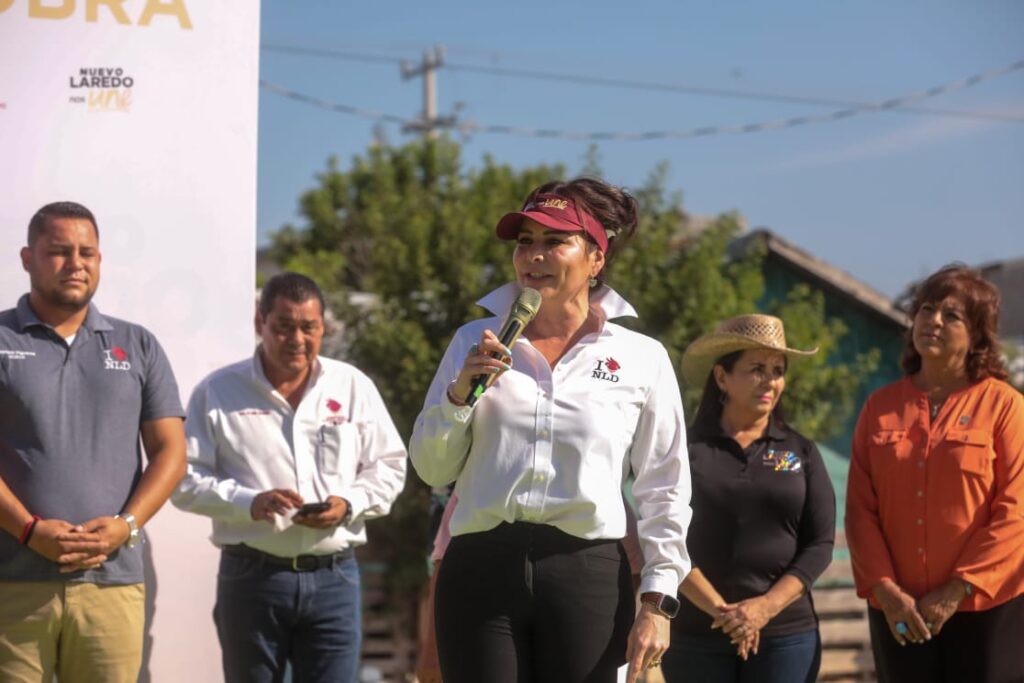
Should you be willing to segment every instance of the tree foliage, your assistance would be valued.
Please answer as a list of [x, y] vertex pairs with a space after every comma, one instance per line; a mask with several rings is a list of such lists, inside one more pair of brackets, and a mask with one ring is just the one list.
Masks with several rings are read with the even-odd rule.
[[[285, 268], [311, 275], [328, 291], [343, 294], [333, 298], [335, 312], [346, 327], [347, 359], [373, 375], [399, 428], [408, 437], [433, 373], [456, 327], [482, 314], [474, 302], [488, 291], [508, 281], [512, 273], [508, 243], [495, 239], [492, 228], [500, 214], [519, 206], [524, 196], [536, 185], [565, 173], [561, 167], [538, 166], [520, 173], [487, 157], [480, 169], [462, 172], [458, 145], [444, 141], [429, 144], [417, 143], [395, 148], [372, 148], [343, 172], [332, 158], [326, 171], [318, 176], [318, 186], [304, 194], [299, 203], [306, 223], [300, 230], [288, 225], [274, 237], [274, 256]], [[347, 293], [368, 292], [377, 300], [373, 306], [354, 305]]]
[[820, 291], [815, 292], [805, 285], [798, 285], [789, 292], [787, 299], [769, 312], [781, 318], [786, 324], [787, 345], [794, 348], [808, 349], [818, 347], [820, 352], [812, 356], [791, 361], [786, 374], [787, 388], [784, 395], [784, 408], [790, 420], [800, 432], [819, 440], [825, 440], [841, 432], [846, 419], [856, 407], [854, 401], [862, 378], [870, 377], [878, 368], [881, 354], [877, 348], [865, 354], [858, 354], [850, 363], [837, 363], [829, 360], [840, 339], [847, 334], [847, 326], [838, 318], [826, 318], [824, 297]]
[[[300, 197], [302, 227], [286, 226], [274, 237], [274, 256], [285, 268], [312, 275], [331, 294], [332, 310], [345, 326], [343, 357], [373, 376], [401, 432], [408, 438], [432, 376], [455, 329], [485, 312], [473, 303], [482, 295], [512, 278], [511, 244], [496, 239], [493, 226], [502, 214], [518, 207], [531, 189], [548, 180], [567, 176], [564, 167], [543, 165], [517, 170], [486, 156], [478, 169], [463, 169], [458, 144], [442, 140], [370, 149], [343, 170], [333, 157], [313, 188]], [[642, 187], [632, 189], [641, 204], [642, 218], [637, 237], [610, 271], [609, 282], [637, 308], [640, 317], [623, 323], [664, 342], [676, 366], [687, 344], [728, 316], [756, 311], [764, 290], [760, 252], [730, 259], [727, 248], [742, 228], [739, 214], [722, 214], [698, 234], [687, 236], [681, 229], [686, 218], [680, 195], [666, 192], [667, 165], [655, 168]], [[869, 358], [850, 365], [830, 365], [827, 355], [845, 331], [841, 321], [826, 320], [820, 295], [798, 289], [779, 308], [793, 342], [822, 347], [820, 355], [792, 368], [785, 399], [793, 422], [812, 438], [827, 438], [851, 408], [842, 398], [852, 396]], [[395, 551], [396, 564], [420, 570], [426, 531], [426, 489], [413, 476], [392, 516], [372, 526], [371, 533]], [[599, 157], [593, 148], [586, 157], [586, 171], [598, 172]], [[688, 388], [685, 401], [692, 415], [696, 389]], [[372, 304], [355, 303], [356, 292], [372, 295]]]

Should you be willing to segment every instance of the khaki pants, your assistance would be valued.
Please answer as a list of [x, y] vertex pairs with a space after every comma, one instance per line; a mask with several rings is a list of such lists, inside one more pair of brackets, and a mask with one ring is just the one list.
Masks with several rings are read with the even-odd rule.
[[0, 681], [23, 683], [51, 683], [54, 674], [61, 683], [132, 683], [137, 680], [141, 662], [144, 627], [144, 584], [113, 586], [55, 581], [42, 582], [0, 582]]

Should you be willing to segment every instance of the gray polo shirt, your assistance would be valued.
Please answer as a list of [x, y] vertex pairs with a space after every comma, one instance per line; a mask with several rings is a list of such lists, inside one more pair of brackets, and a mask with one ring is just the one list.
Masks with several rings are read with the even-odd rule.
[[[155, 337], [143, 327], [104, 316], [91, 304], [85, 321], [70, 344], [36, 317], [24, 295], [15, 309], [0, 312], [0, 477], [32, 514], [77, 523], [121, 511], [142, 474], [142, 453], [139, 434], [142, 422], [168, 417], [184, 417], [179, 394], [169, 362]], [[129, 584], [143, 581], [143, 545], [119, 548], [99, 569], [60, 575], [57, 565], [18, 543], [12, 535], [0, 531], [0, 580], [68, 580], [107, 584]]]

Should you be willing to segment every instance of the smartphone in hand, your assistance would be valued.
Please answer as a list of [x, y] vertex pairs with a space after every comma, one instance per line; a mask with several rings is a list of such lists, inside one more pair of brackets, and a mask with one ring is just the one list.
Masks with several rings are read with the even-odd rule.
[[316, 514], [327, 511], [331, 506], [330, 502], [320, 502], [306, 503], [299, 508], [297, 514], [302, 515]]

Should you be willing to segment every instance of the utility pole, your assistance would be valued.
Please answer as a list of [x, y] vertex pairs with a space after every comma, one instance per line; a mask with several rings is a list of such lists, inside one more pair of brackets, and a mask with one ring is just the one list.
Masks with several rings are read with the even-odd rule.
[[443, 45], [438, 45], [432, 50], [426, 50], [419, 66], [413, 66], [404, 59], [401, 63], [401, 73], [403, 80], [408, 80], [422, 75], [423, 81], [423, 103], [422, 116], [417, 120], [403, 126], [403, 132], [423, 132], [425, 139], [436, 139], [438, 129], [447, 128], [454, 128], [457, 122], [455, 114], [437, 116], [437, 99], [436, 70], [444, 64], [445, 51]]

